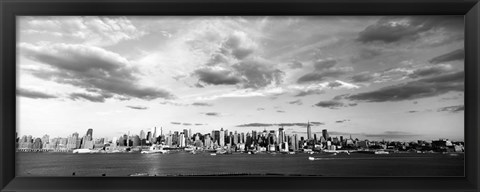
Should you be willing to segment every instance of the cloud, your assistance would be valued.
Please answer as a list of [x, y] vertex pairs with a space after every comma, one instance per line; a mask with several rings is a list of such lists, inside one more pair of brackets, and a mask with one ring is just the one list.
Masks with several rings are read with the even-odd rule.
[[322, 94], [326, 92], [325, 90], [318, 90], [310, 89], [308, 90], [302, 90], [298, 92], [298, 93], [293, 96], [297, 97], [301, 97], [311, 95], [318, 94]]
[[206, 114], [204, 115], [211, 116], [220, 116], [220, 113], [212, 112], [208, 112], [203, 114]]
[[422, 79], [396, 85], [385, 87], [374, 91], [356, 94], [345, 97], [346, 99], [358, 101], [373, 102], [401, 101], [435, 96], [447, 93], [453, 91], [464, 92], [464, 81], [465, 73], [464, 71], [460, 71]]
[[414, 78], [430, 76], [434, 76], [442, 74], [448, 72], [452, 71], [453, 67], [452, 69], [451, 65], [445, 64], [440, 64], [438, 65], [431, 66], [427, 66], [414, 70], [410, 75], [409, 73], [409, 77]]
[[150, 100], [159, 98], [172, 99], [176, 97], [166, 90], [155, 88], [139, 86], [138, 69], [130, 66], [129, 61], [117, 54], [101, 48], [83, 45], [61, 44], [51, 44], [40, 46], [25, 43], [21, 43], [19, 46], [23, 55], [32, 60], [48, 65], [52, 70], [37, 70], [31, 74], [42, 79], [49, 80], [78, 87], [83, 88], [89, 91], [102, 92], [102, 95], [115, 95], [121, 97], [131, 97], [146, 100]]
[[236, 59], [240, 59], [240, 60], [245, 58], [254, 52], [256, 45], [247, 35], [245, 32], [235, 31], [235, 32], [231, 34], [228, 38], [223, 44], [224, 51], [225, 50], [229, 50], [231, 55], [233, 55]]
[[385, 132], [378, 134], [365, 134], [366, 137], [386, 138], [405, 138], [417, 136], [421, 136], [418, 134], [416, 134], [408, 132], [396, 131], [385, 131]]
[[420, 111], [415, 110], [411, 110], [407, 112], [410, 113], [416, 113]]
[[320, 71], [332, 68], [334, 66], [337, 64], [337, 61], [333, 59], [327, 59], [325, 60], [318, 60], [313, 64], [314, 68], [316, 71]]
[[148, 107], [142, 106], [125, 106], [132, 109], [140, 110], [144, 110], [148, 109]]
[[[238, 125], [235, 127], [269, 127], [273, 126], [288, 127], [295, 126], [306, 127], [307, 125], [307, 123], [250, 123], [246, 124]], [[310, 122], [311, 127], [312, 126], [315, 126], [324, 125], [324, 123], [320, 122]]]
[[40, 92], [31, 90], [23, 89], [24, 88], [20, 88], [16, 90], [17, 94], [18, 95], [24, 97], [35, 99], [46, 99], [57, 98], [57, 96]]
[[20, 20], [21, 26], [21, 32], [22, 34], [34, 36], [39, 35], [49, 35], [56, 39], [73, 40], [85, 45], [108, 46], [116, 44], [122, 41], [136, 39], [146, 35], [147, 33], [133, 25], [130, 20], [124, 17], [108, 17], [86, 16], [73, 16], [51, 17], [37, 16], [35, 17], [24, 17]]
[[261, 111], [265, 110], [265, 108], [257, 108], [257, 111]]
[[[194, 76], [198, 77], [200, 82], [210, 85], [236, 85], [240, 88], [248, 88], [257, 89], [266, 87], [270, 85], [278, 85], [282, 83], [285, 73], [277, 68], [275, 64], [255, 54], [258, 50], [258, 46], [255, 41], [244, 32], [236, 31], [227, 36], [226, 41], [221, 41], [216, 52], [211, 55], [209, 60], [201, 67], [194, 72]], [[196, 87], [203, 87], [204, 85], [200, 84]]]
[[334, 82], [329, 82], [327, 86], [331, 88], [334, 88], [342, 86], [343, 84], [339, 82], [333, 81]]
[[82, 99], [87, 100], [93, 102], [105, 102], [105, 97], [101, 95], [93, 95], [82, 93], [73, 93], [69, 96], [71, 100], [75, 100]]
[[451, 52], [435, 57], [428, 61], [431, 62], [429, 63], [436, 64], [443, 63], [451, 61], [462, 60], [464, 60], [465, 56], [465, 52], [464, 49], [458, 49]]
[[191, 104], [193, 105], [191, 106], [213, 106], [213, 104], [209, 103], [199, 102], [195, 102]]
[[377, 73], [376, 73], [363, 72], [359, 73], [351, 77], [350, 77], [353, 81], [354, 82], [367, 82], [372, 80], [379, 76]]
[[251, 123], [247, 124], [238, 125], [235, 127], [267, 127], [276, 125], [274, 124], [258, 123], [257, 123]]
[[322, 81], [330, 77], [338, 77], [347, 73], [354, 70], [353, 69], [352, 67], [334, 67], [337, 63], [337, 61], [333, 59], [329, 58], [329, 59], [322, 60], [318, 60], [313, 63], [314, 71], [306, 74], [298, 78], [297, 83], [314, 82]]
[[354, 70], [353, 69], [352, 67], [340, 67], [338, 68], [333, 68], [325, 69], [321, 71], [319, 71], [308, 73], [300, 77], [297, 81], [297, 83], [315, 82], [322, 81], [328, 78], [333, 77], [338, 77]]
[[235, 64], [232, 66], [236, 71], [238, 73], [242, 76], [243, 80], [242, 87], [245, 88], [260, 88], [265, 87], [271, 85], [278, 85], [282, 83], [285, 74], [282, 70], [277, 69], [271, 64], [265, 61], [255, 60], [246, 60]]
[[345, 120], [337, 120], [336, 123], [343, 123], [351, 120], [347, 119], [343, 119]]
[[177, 125], [181, 125], [181, 122], [171, 122], [171, 124]]
[[169, 101], [167, 101], [169, 100], [165, 101], [160, 102], [160, 104], [165, 105], [169, 104], [167, 105], [182, 106], [188, 106], [188, 104], [185, 104], [177, 102]]
[[296, 92], [295, 97], [301, 97], [309, 95], [318, 94], [322, 94], [326, 92], [325, 90], [328, 89], [356, 89], [360, 87], [360, 86], [342, 81], [338, 80], [333, 81], [320, 83], [305, 84], [297, 85], [293, 85], [288, 87], [289, 91], [291, 91]]
[[445, 16], [410, 16], [406, 17], [402, 16], [388, 16], [382, 18], [374, 24], [369, 26], [359, 33], [357, 41], [364, 43], [375, 42], [391, 43], [398, 42], [404, 40], [412, 41], [420, 38], [422, 33], [432, 30], [439, 29], [454, 29], [458, 30], [463, 24], [463, 18], [459, 17]]
[[302, 68], [303, 66], [303, 64], [301, 62], [297, 61], [293, 61], [287, 65], [291, 68], [289, 69], [293, 69]]
[[281, 110], [277, 110], [276, 112], [281, 113], [285, 113], [286, 111]]
[[200, 123], [196, 123], [193, 125], [198, 126], [205, 125], [201, 123]]
[[337, 109], [341, 107], [345, 107], [346, 105], [342, 102], [335, 100], [331, 100], [329, 101], [322, 101], [316, 104], [315, 105], [315, 106], [320, 107], [333, 109]]
[[193, 125], [190, 123], [181, 123], [183, 124], [181, 125], [188, 126]]
[[201, 82], [212, 85], [232, 85], [237, 84], [241, 82], [241, 78], [237, 75], [236, 75], [231, 71], [226, 70], [222, 69], [202, 68], [194, 71], [194, 74], [198, 77]]
[[360, 62], [365, 60], [369, 60], [374, 58], [382, 54], [382, 51], [376, 49], [368, 48], [360, 48], [358, 54], [359, 55], [352, 56], [350, 59], [351, 62], [354, 63]]
[[454, 113], [457, 112], [464, 111], [465, 109], [464, 105], [458, 105], [456, 106], [452, 106], [439, 108], [437, 111], [440, 112], [446, 111]]
[[304, 103], [299, 99], [296, 100], [287, 102], [290, 104], [302, 105]]

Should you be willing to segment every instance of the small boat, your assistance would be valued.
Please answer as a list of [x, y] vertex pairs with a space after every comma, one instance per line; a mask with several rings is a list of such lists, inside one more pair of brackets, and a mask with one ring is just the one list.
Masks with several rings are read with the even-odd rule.
[[218, 154], [214, 153], [210, 153], [211, 156], [216, 156]]
[[72, 153], [79, 153], [77, 154], [86, 153], [92, 153], [93, 151], [89, 149], [76, 149], [72, 151], [74, 152]]
[[314, 161], [315, 160], [321, 160], [321, 158], [317, 157], [310, 157], [312, 156], [308, 157], [308, 160]]
[[148, 173], [133, 173], [135, 174], [131, 174], [128, 176], [149, 176]]
[[163, 149], [161, 146], [153, 145], [152, 145], [149, 150], [141, 151], [142, 154], [160, 153], [165, 154], [163, 153], [168, 153], [168, 151]]
[[376, 151], [373, 153], [377, 155], [380, 154], [389, 154], [389, 152], [385, 151]]

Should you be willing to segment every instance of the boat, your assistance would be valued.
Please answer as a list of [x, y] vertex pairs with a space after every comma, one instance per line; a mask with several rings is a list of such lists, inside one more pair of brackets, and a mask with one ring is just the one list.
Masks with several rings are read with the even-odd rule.
[[149, 176], [148, 173], [133, 173], [135, 174], [131, 174], [128, 176]]
[[218, 154], [214, 153], [210, 153], [211, 156], [216, 156]]
[[308, 160], [314, 161], [315, 160], [320, 160], [323, 158], [317, 157], [310, 157], [312, 156], [308, 157]]
[[74, 152], [72, 153], [79, 153], [77, 154], [86, 153], [93, 153], [93, 151], [89, 149], [76, 149], [72, 151]]
[[163, 153], [168, 153], [168, 151], [163, 149], [162, 146], [153, 145], [148, 149], [150, 150], [142, 151], [140, 152], [143, 154], [149, 154], [156, 153], [160, 153], [165, 154]]
[[389, 154], [389, 152], [385, 151], [376, 151], [373, 153], [377, 155], [380, 154]]

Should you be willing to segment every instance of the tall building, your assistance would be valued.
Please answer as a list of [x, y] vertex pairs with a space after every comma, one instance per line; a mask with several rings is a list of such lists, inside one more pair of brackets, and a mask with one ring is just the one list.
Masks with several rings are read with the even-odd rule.
[[139, 139], [141, 140], [146, 138], [146, 134], [145, 134], [144, 130], [141, 130], [139, 135]]
[[307, 124], [307, 140], [311, 140], [312, 139], [311, 136], [311, 128], [309, 122]]
[[42, 149], [43, 146], [41, 138], [36, 138], [33, 143], [33, 144], [32, 148], [35, 149]]
[[78, 139], [79, 135], [78, 133], [73, 133], [72, 135], [68, 137], [67, 145], [67, 149], [76, 149], [78, 147], [77, 144]]
[[185, 140], [185, 135], [182, 131], [182, 133], [180, 133], [179, 138], [179, 147], [185, 147], [186, 139]]
[[146, 140], [150, 142], [152, 138], [152, 136], [151, 131], [148, 131], [146, 136]]
[[220, 131], [219, 135], [220, 133], [219, 138], [219, 145], [223, 147], [225, 144], [225, 133], [222, 127]]
[[92, 141], [93, 139], [93, 129], [91, 128], [87, 130], [87, 135], [86, 133], [87, 141]]
[[153, 130], [153, 134], [151, 140], [152, 143], [156, 143], [157, 134], [156, 131], [156, 127], [154, 127]]
[[327, 130], [328, 129], [323, 129], [322, 131], [322, 135], [327, 142], [329, 140], [329, 136]]
[[285, 133], [283, 127], [281, 127], [280, 129], [279, 127], [278, 136], [278, 144], [280, 145], [285, 142], [284, 136], [285, 138]]
[[136, 135], [132, 137], [132, 145], [133, 147], [138, 146], [141, 144], [141, 140], [139, 136], [137, 135]]

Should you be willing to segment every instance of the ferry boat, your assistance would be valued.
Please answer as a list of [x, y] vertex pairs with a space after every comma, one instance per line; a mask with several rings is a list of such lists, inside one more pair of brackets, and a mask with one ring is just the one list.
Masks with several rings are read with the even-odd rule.
[[149, 174], [147, 173], [135, 173], [133, 174], [128, 175], [130, 176], [149, 176]]
[[91, 153], [89, 154], [94, 153], [98, 153], [102, 152], [100, 150], [86, 149], [76, 149], [72, 151], [74, 152], [72, 153], [80, 153], [78, 154], [85, 153]]
[[380, 154], [389, 154], [389, 152], [385, 151], [376, 151], [373, 153], [377, 155]]
[[165, 154], [163, 153], [168, 153], [168, 151], [163, 149], [161, 146], [153, 145], [148, 149], [150, 150], [142, 151], [140, 152], [143, 154], [159, 153]]

